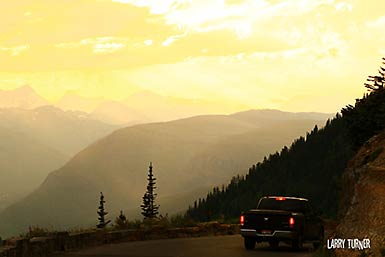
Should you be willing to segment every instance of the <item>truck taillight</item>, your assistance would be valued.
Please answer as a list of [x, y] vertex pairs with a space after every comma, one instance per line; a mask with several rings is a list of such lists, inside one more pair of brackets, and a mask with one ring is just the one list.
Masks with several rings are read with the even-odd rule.
[[240, 225], [243, 226], [244, 224], [244, 215], [241, 215], [240, 218]]
[[278, 201], [283, 201], [287, 199], [284, 197], [276, 197], [277, 202]]
[[290, 217], [289, 222], [290, 228], [293, 228], [295, 224], [295, 221], [293, 217]]

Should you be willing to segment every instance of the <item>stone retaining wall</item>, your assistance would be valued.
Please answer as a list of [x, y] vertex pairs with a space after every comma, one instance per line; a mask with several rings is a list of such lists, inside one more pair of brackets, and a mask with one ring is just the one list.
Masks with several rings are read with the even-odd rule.
[[239, 225], [234, 225], [214, 223], [197, 227], [177, 228], [159, 228], [132, 230], [109, 231], [103, 230], [95, 230], [95, 231], [72, 234], [65, 232], [60, 232], [54, 233], [48, 237], [36, 237], [29, 239], [22, 238], [6, 240], [3, 241], [3, 246], [0, 246], [0, 257], [43, 257], [50, 256], [58, 252], [78, 249], [110, 243], [158, 239], [174, 238], [191, 237], [195, 237], [213, 235], [229, 235], [239, 233]]

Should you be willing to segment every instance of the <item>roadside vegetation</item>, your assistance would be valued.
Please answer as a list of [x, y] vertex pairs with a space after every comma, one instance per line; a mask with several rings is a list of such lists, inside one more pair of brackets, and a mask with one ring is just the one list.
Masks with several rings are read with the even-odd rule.
[[[121, 209], [119, 216], [115, 218], [114, 222], [108, 219], [108, 212], [105, 207], [107, 200], [103, 194], [103, 192], [100, 193], [99, 205], [96, 212], [98, 223], [95, 228], [73, 229], [67, 230], [68, 233], [77, 233], [92, 232], [99, 228], [107, 231], [126, 230], [139, 230], [160, 229], [164, 229], [186, 227], [205, 226], [205, 224], [199, 224], [186, 214], [176, 214], [171, 216], [159, 214], [159, 205], [156, 204], [156, 198], [157, 194], [155, 192], [156, 186], [156, 179], [153, 173], [153, 167], [151, 162], [150, 164], [148, 174], [148, 184], [143, 199], [143, 203], [141, 206], [143, 218], [142, 220], [138, 219], [132, 220], [128, 219]], [[28, 230], [25, 234], [21, 234], [20, 237], [24, 238], [43, 237], [50, 236], [59, 232], [53, 228], [45, 228], [38, 226], [30, 226]]]

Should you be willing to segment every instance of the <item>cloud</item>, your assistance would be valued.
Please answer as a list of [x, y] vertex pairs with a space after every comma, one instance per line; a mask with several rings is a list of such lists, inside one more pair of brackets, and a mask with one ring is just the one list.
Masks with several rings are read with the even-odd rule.
[[70, 42], [55, 44], [55, 47], [59, 48], [70, 49], [78, 48], [84, 46], [90, 46], [92, 49], [93, 53], [100, 54], [112, 53], [117, 51], [125, 47], [126, 45], [127, 40], [125, 39], [113, 37], [98, 37], [100, 38], [95, 38], [83, 39], [77, 42]]
[[225, 0], [225, 4], [230, 5], [234, 5], [232, 4], [237, 5], [244, 3], [244, 0]]
[[154, 14], [164, 14], [168, 12], [172, 8], [181, 3], [187, 2], [189, 1], [162, 0], [163, 1], [155, 0], [112, 0], [112, 2], [122, 3], [125, 4], [134, 5], [140, 7], [146, 7], [150, 8], [150, 12]]
[[[300, 105], [289, 105], [288, 101], [301, 94], [322, 96], [322, 99], [326, 99], [328, 94], [336, 96], [343, 94], [345, 99], [352, 99], [362, 92], [361, 79], [365, 76], [359, 67], [357, 67], [352, 59], [340, 59], [336, 62], [331, 55], [320, 58], [309, 49], [294, 49], [274, 52], [256, 52], [248, 54], [239, 54], [231, 56], [211, 56], [191, 58], [179, 63], [156, 65], [133, 71], [128, 74], [129, 84], [134, 84], [148, 89], [167, 94], [176, 94], [182, 97], [190, 96], [200, 98], [204, 97], [227, 102], [241, 101], [246, 105], [256, 108], [278, 108], [282, 107], [293, 108]], [[308, 110], [316, 110], [316, 105], [309, 105]], [[337, 100], [328, 110], [338, 105]], [[339, 67], [344, 67], [343, 71]]]
[[[21, 0], [16, 4], [8, 4], [0, 31], [1, 59], [0, 68], [4, 70], [33, 71], [37, 70], [84, 69], [98, 70], [139, 69], [149, 66], [174, 64], [202, 57], [213, 58], [226, 62], [235, 56], [241, 61], [253, 55], [269, 59], [273, 58], [277, 62], [287, 55], [302, 61], [305, 55], [312, 60], [328, 63], [338, 63], [342, 60], [366, 60], [382, 53], [385, 39], [382, 32], [383, 14], [378, 10], [383, 4], [377, 1], [327, 0], [246, 0], [242, 1], [168, 0], [163, 1], [151, 0], [140, 1], [136, 0], [72, 0], [55, 2], [44, 0], [29, 1]], [[369, 17], [366, 13], [367, 9], [374, 14]]]
[[[83, 39], [90, 38], [114, 36], [115, 37], [126, 37], [142, 39], [155, 32], [163, 34], [173, 33], [173, 29], [162, 22], [162, 16], [151, 14], [147, 8], [142, 8], [134, 6], [106, 1], [78, 0], [58, 1], [54, 2], [46, 0], [37, 0], [33, 1], [21, 0], [16, 4], [9, 4], [3, 8], [2, 25], [0, 28], [1, 40], [2, 45], [9, 45], [25, 44], [27, 40], [29, 45], [40, 45], [55, 44], [73, 41], [79, 41]], [[25, 17], [24, 13], [31, 13]]]
[[384, 28], [385, 24], [385, 15], [383, 16], [376, 18], [378, 19], [368, 21], [366, 24], [368, 27], [379, 28]]
[[9, 52], [11, 57], [16, 56], [17, 56], [21, 54], [25, 51], [29, 49], [31, 47], [27, 44], [25, 45], [21, 45], [10, 47], [5, 47], [0, 46], [0, 51], [7, 52]]
[[151, 46], [153, 44], [153, 40], [149, 39], [148, 39], [144, 41], [144, 44], [147, 46]]
[[350, 11], [350, 13], [353, 9], [353, 5], [352, 3], [344, 2], [339, 2], [335, 4], [335, 9], [338, 11]]
[[178, 35], [174, 35], [170, 36], [165, 40], [162, 42], [162, 45], [166, 47], [171, 45], [172, 44], [176, 41], [187, 36], [188, 34], [187, 30], [185, 33]]

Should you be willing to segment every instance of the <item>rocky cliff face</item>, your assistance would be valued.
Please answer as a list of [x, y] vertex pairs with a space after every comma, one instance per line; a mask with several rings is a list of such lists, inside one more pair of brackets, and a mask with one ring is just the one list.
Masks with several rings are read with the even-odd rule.
[[344, 173], [342, 179], [342, 195], [340, 207], [340, 214], [341, 222], [337, 228], [335, 238], [357, 238], [362, 239], [367, 238], [371, 240], [371, 249], [364, 252], [356, 250], [337, 250], [335, 254], [339, 257], [346, 256], [385, 256], [385, 132], [384, 132], [372, 138], [361, 148], [353, 159], [349, 162], [348, 167]]

